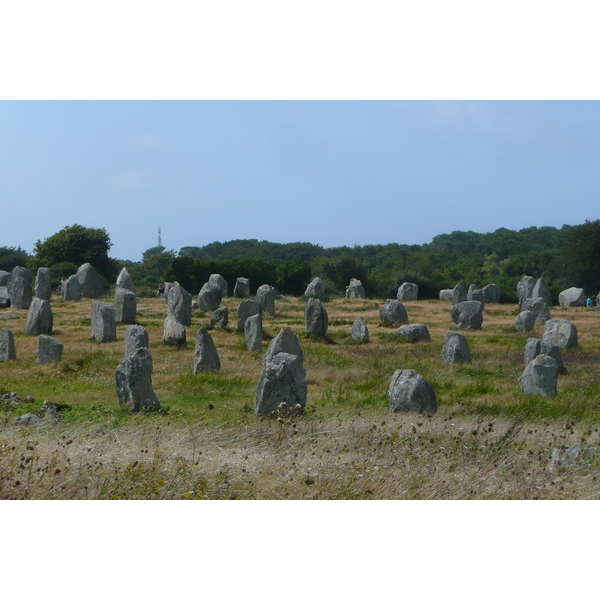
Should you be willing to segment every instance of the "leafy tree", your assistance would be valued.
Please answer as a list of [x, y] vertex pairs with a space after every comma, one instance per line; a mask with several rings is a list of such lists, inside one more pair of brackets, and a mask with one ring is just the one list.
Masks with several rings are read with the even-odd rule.
[[597, 294], [600, 289], [600, 270], [599, 266], [600, 248], [600, 220], [591, 221], [587, 220], [584, 224], [573, 227], [562, 249], [561, 256], [564, 275], [570, 280], [570, 285], [576, 285], [585, 289], [588, 294]]
[[332, 258], [324, 257], [318, 257], [311, 262], [311, 271], [313, 277], [320, 277], [329, 287], [333, 286], [338, 292], [343, 292], [349, 284], [351, 278], [360, 279], [367, 292], [369, 286], [367, 269], [360, 258], [348, 252], [346, 252], [338, 256]]
[[0, 269], [9, 272], [13, 270], [17, 266], [25, 266], [29, 258], [30, 258], [27, 252], [20, 247], [17, 248], [13, 247], [0, 247]]
[[154, 256], [160, 254], [165, 253], [166, 249], [164, 246], [155, 246], [145, 251], [142, 256], [144, 257], [142, 258], [143, 262], [145, 262]]
[[311, 268], [309, 263], [305, 261], [296, 261], [292, 262], [287, 262], [277, 266], [276, 273], [276, 287], [280, 293], [289, 294], [299, 296], [303, 294], [308, 284], [311, 280]]

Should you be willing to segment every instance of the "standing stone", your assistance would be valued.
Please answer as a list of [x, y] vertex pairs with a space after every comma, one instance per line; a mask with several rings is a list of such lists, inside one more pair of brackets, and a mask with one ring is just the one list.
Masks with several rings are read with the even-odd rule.
[[256, 299], [261, 307], [263, 314], [274, 315], [275, 313], [275, 290], [271, 285], [265, 284], [259, 287], [256, 294]]
[[245, 324], [247, 319], [251, 316], [255, 315], [260, 314], [261, 310], [259, 303], [253, 300], [248, 299], [243, 301], [238, 305], [237, 314], [237, 332], [244, 332]]
[[317, 297], [321, 298], [321, 297], [325, 296], [325, 285], [323, 281], [319, 277], [315, 277], [308, 285], [303, 295]]
[[248, 298], [250, 294], [250, 289], [249, 280], [243, 277], [239, 277], [236, 279], [236, 283], [234, 287], [234, 298]]
[[38, 339], [38, 347], [37, 364], [48, 364], [54, 362], [62, 361], [63, 351], [63, 344], [58, 340], [44, 334], [41, 334]]
[[346, 298], [354, 298], [365, 299], [365, 291], [361, 281], [354, 278], [353, 277], [350, 281], [349, 285], [346, 290], [345, 295]]
[[365, 343], [369, 343], [369, 334], [368, 329], [362, 317], [358, 317], [354, 322], [352, 327], [352, 331], [350, 339], [357, 342]]
[[51, 300], [52, 285], [50, 269], [47, 267], [40, 267], [37, 272], [35, 282], [35, 296], [41, 299], [49, 301]]
[[73, 273], [67, 280], [63, 282], [61, 290], [62, 300], [65, 301], [81, 301], [81, 287], [77, 275]]
[[484, 294], [483, 290], [478, 289], [473, 283], [469, 288], [467, 295], [467, 301], [479, 301], [482, 306], [482, 310], [485, 308], [484, 303], [485, 305], [484, 298]]
[[272, 339], [264, 356], [263, 357], [263, 363], [277, 354], [282, 352], [300, 357], [300, 358], [303, 363], [303, 354], [300, 343], [296, 335], [288, 328], [282, 328], [275, 338]]
[[222, 298], [228, 298], [228, 283], [222, 275], [218, 274], [211, 274], [208, 283], [218, 286], [221, 290], [222, 294]]
[[545, 396], [546, 397], [555, 396], [557, 392], [558, 366], [555, 359], [545, 354], [540, 354], [527, 365], [523, 373], [518, 380], [522, 390], [525, 395]]
[[441, 289], [439, 293], [439, 300], [442, 301], [452, 301], [453, 291], [453, 289]]
[[85, 263], [79, 267], [76, 274], [81, 288], [81, 297], [90, 298], [96, 298], [100, 296], [104, 289], [104, 283], [101, 277], [94, 267], [89, 263]]
[[207, 282], [202, 287], [198, 296], [198, 301], [199, 309], [206, 312], [213, 312], [220, 306], [222, 298], [222, 290], [220, 286]]
[[488, 284], [483, 288], [484, 298], [485, 303], [499, 303], [501, 295], [501, 290], [499, 286], [495, 284]]
[[202, 326], [197, 332], [196, 338], [193, 371], [195, 373], [206, 371], [215, 373], [220, 371], [221, 365], [217, 350], [214, 343], [213, 339], [208, 331]]
[[0, 286], [0, 309], [6, 308], [10, 307], [10, 297], [8, 292], [8, 288], [5, 286]]
[[419, 342], [421, 341], [430, 342], [431, 340], [429, 331], [426, 325], [422, 324], [405, 324], [398, 329], [396, 334], [398, 338], [412, 342]]
[[429, 383], [420, 375], [414, 370], [397, 370], [393, 375], [388, 392], [388, 414], [400, 412], [413, 412], [431, 414], [436, 412], [437, 408], [437, 402], [435, 392]]
[[307, 387], [302, 357], [284, 352], [280, 352], [272, 356], [264, 356], [262, 370], [258, 381], [255, 399], [255, 415], [260, 416], [272, 416], [278, 409], [286, 407], [290, 409], [298, 408], [302, 411], [306, 405]]
[[244, 329], [246, 346], [249, 351], [262, 351], [262, 317], [261, 313], [248, 317], [245, 323]]
[[191, 311], [192, 297], [178, 282], [174, 282], [167, 293], [167, 313], [172, 315], [184, 326], [191, 326]]
[[181, 347], [186, 347], [186, 328], [177, 320], [175, 316], [168, 313], [164, 323], [164, 327], [162, 343], [165, 345]]
[[568, 289], [561, 292], [560, 293], [558, 298], [560, 306], [565, 308], [572, 307], [581, 307], [585, 305], [585, 301], [584, 290], [581, 288], [572, 287]]
[[517, 285], [518, 303], [519, 310], [523, 310], [523, 304], [526, 299], [532, 297], [532, 292], [536, 282], [535, 278], [528, 276], [524, 276]]
[[519, 313], [515, 319], [514, 326], [518, 331], [532, 331], [534, 328], [536, 319], [536, 315], [531, 311], [524, 310]]
[[136, 287], [134, 282], [126, 267], [123, 267], [116, 281], [116, 285], [121, 288], [123, 288], [132, 292], [135, 294], [136, 292]]
[[328, 328], [328, 314], [321, 301], [317, 298], [309, 298], [304, 312], [305, 322], [305, 328], [307, 333], [319, 336], [325, 336]]
[[164, 282], [163, 287], [164, 291], [163, 292], [165, 300], [169, 299], [168, 298], [168, 294], [173, 284], [172, 282]]
[[523, 301], [522, 306], [522, 310], [527, 310], [532, 312], [535, 314], [537, 323], [544, 323], [548, 320], [552, 318], [548, 307], [542, 298], [528, 298]]
[[6, 287], [8, 283], [8, 280], [10, 273], [6, 271], [2, 270], [0, 270], [0, 287]]
[[552, 306], [552, 297], [548, 287], [543, 278], [539, 278], [536, 282], [532, 291], [530, 297], [534, 298], [541, 297], [544, 301], [548, 307]]
[[123, 287], [117, 286], [115, 290], [114, 300], [115, 318], [117, 323], [128, 323], [133, 324], [136, 322], [137, 308], [137, 303], [136, 294], [128, 289]]
[[458, 331], [459, 330], [471, 328], [472, 329], [480, 329], [482, 325], [483, 319], [482, 304], [477, 301], [465, 301], [453, 306], [450, 312], [451, 319], [456, 323]]
[[442, 363], [472, 363], [467, 337], [455, 331], [448, 331], [444, 337], [444, 341], [440, 359]]
[[536, 338], [528, 338], [524, 352], [524, 363], [526, 367], [534, 358], [541, 354], [545, 354], [555, 359], [558, 366], [559, 373], [566, 373], [566, 372], [559, 347], [547, 341]]
[[537, 338], [530, 337], [528, 338], [525, 346], [524, 355], [524, 363], [526, 367], [536, 356], [542, 353], [541, 350], [541, 346], [542, 340]]
[[33, 295], [31, 281], [31, 277], [27, 270], [23, 267], [17, 265], [11, 272], [8, 278], [7, 286], [12, 308], [28, 310], [31, 303]]
[[126, 328], [124, 342], [124, 356], [126, 357], [134, 354], [139, 348], [148, 348], [149, 344], [149, 339], [147, 331], [142, 325], [131, 325]]
[[10, 360], [16, 360], [16, 353], [13, 334], [11, 330], [7, 328], [2, 328], [4, 329], [0, 329], [0, 362], [4, 362]]
[[401, 301], [416, 301], [418, 297], [418, 285], [414, 283], [408, 282], [404, 282], [399, 288], [397, 294], [397, 299]]
[[36, 297], [32, 301], [28, 311], [27, 321], [26, 322], [25, 333], [37, 335], [42, 334], [51, 334], [53, 326], [53, 316], [49, 301]]
[[117, 368], [115, 373], [116, 389], [119, 404], [129, 406], [134, 412], [155, 410], [161, 407], [152, 385], [152, 375], [153, 367], [151, 354], [148, 348], [143, 347], [137, 349], [133, 354], [126, 356]]
[[210, 323], [213, 328], [223, 328], [227, 327], [228, 323], [228, 307], [224, 306], [218, 308], [211, 313]]
[[401, 301], [398, 300], [388, 299], [380, 309], [380, 320], [385, 323], [392, 324], [408, 324], [408, 316], [405, 308]]
[[465, 281], [461, 281], [457, 283], [453, 289], [452, 296], [452, 301], [453, 305], [459, 304], [459, 303], [467, 301], [467, 289]]
[[565, 319], [549, 319], [545, 325], [545, 330], [543, 335], [543, 339], [561, 348], [575, 348], [578, 344], [578, 334], [576, 326], [571, 322]]
[[115, 308], [101, 301], [97, 300], [92, 300], [91, 309], [91, 315], [92, 337], [97, 341], [103, 343], [116, 341], [116, 329]]

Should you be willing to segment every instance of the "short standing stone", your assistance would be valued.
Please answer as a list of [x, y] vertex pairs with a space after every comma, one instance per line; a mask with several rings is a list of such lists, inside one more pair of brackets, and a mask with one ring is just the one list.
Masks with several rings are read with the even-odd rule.
[[315, 277], [308, 285], [303, 295], [316, 297], [321, 298], [325, 295], [325, 285], [323, 281], [319, 277]]
[[552, 306], [552, 297], [548, 287], [543, 278], [539, 278], [536, 282], [530, 295], [530, 297], [534, 298], [541, 297], [544, 301], [548, 307]]
[[194, 360], [193, 369], [194, 373], [203, 371], [214, 372], [219, 372], [221, 367], [219, 356], [212, 337], [208, 331], [202, 326], [198, 331], [196, 337]]
[[50, 301], [51, 299], [52, 285], [50, 269], [47, 267], [40, 267], [37, 272], [35, 282], [35, 296], [41, 299]]
[[524, 394], [528, 395], [543, 396], [548, 397], [556, 395], [557, 391], [558, 366], [555, 359], [545, 354], [540, 354], [527, 365], [523, 373], [518, 380]]
[[166, 345], [180, 347], [186, 345], [186, 328], [172, 315], [168, 313], [164, 323], [164, 327], [162, 343]]
[[439, 291], [439, 300], [442, 301], [452, 301], [453, 290], [451, 289], [443, 289]]
[[256, 294], [256, 299], [261, 307], [263, 314], [274, 315], [275, 313], [275, 290], [271, 285], [265, 284], [259, 287]]
[[453, 305], [458, 304], [467, 300], [467, 289], [465, 281], [461, 281], [454, 286], [452, 293], [452, 301]]
[[167, 313], [172, 315], [184, 326], [191, 326], [191, 305], [192, 301], [191, 294], [184, 289], [178, 282], [174, 282], [170, 288], [167, 295]]
[[319, 336], [325, 336], [328, 328], [328, 314], [321, 301], [317, 298], [310, 297], [307, 302], [304, 313], [305, 321], [305, 328], [307, 333]]
[[572, 287], [568, 289], [561, 292], [558, 297], [560, 307], [581, 307], [585, 305], [585, 299], [584, 290], [581, 288]]
[[23, 267], [17, 265], [11, 272], [8, 279], [7, 286], [12, 308], [27, 310], [31, 304], [33, 293], [31, 282], [31, 277], [27, 270]]
[[8, 280], [10, 273], [6, 271], [2, 270], [0, 270], [0, 287], [6, 287], [8, 283]]
[[522, 306], [522, 310], [527, 310], [532, 312], [535, 314], [537, 323], [544, 323], [548, 320], [552, 318], [548, 307], [542, 298], [528, 298], [523, 301]]
[[77, 275], [73, 273], [67, 280], [63, 282], [61, 290], [62, 300], [65, 301], [81, 301], [81, 287]]
[[457, 329], [480, 329], [483, 321], [483, 313], [481, 303], [477, 301], [465, 301], [453, 306], [450, 312], [450, 316], [457, 326]]
[[418, 285], [414, 283], [408, 282], [404, 282], [399, 288], [397, 294], [397, 299], [401, 301], [416, 301], [418, 297]]
[[467, 294], [467, 301], [479, 301], [482, 305], [482, 309], [485, 307], [484, 294], [483, 290], [479, 289], [475, 286], [471, 285]]
[[298, 356], [303, 362], [303, 355], [300, 343], [297, 336], [288, 328], [282, 328], [275, 338], [272, 339], [264, 356], [263, 357], [263, 363], [270, 358], [281, 352]]
[[124, 342], [124, 357], [134, 354], [139, 348], [148, 348], [149, 344], [149, 339], [147, 331], [142, 325], [131, 325], [126, 328]]
[[388, 414], [399, 412], [414, 412], [431, 414], [437, 411], [437, 402], [435, 393], [432, 387], [423, 377], [413, 370], [397, 370], [393, 375], [388, 392]]
[[237, 332], [244, 332], [245, 324], [247, 319], [251, 316], [255, 315], [260, 314], [261, 310], [259, 303], [253, 300], [248, 299], [243, 301], [238, 305], [237, 314]]
[[222, 298], [227, 298], [229, 290], [227, 282], [223, 276], [219, 274], [211, 274], [208, 283], [219, 286], [221, 290], [222, 294]]
[[222, 290], [220, 286], [207, 282], [202, 287], [198, 296], [198, 301], [199, 309], [206, 312], [213, 312], [220, 306], [222, 298]]
[[262, 369], [257, 386], [255, 398], [255, 412], [257, 416], [267, 416], [271, 415], [284, 406], [290, 409], [298, 408], [302, 411], [306, 404], [307, 388], [302, 357], [284, 352], [280, 352], [272, 356], [264, 357]]
[[471, 363], [471, 357], [467, 338], [463, 335], [454, 331], [448, 331], [444, 337], [444, 341], [440, 359], [442, 363]]
[[350, 281], [349, 285], [346, 290], [345, 295], [346, 298], [354, 298], [365, 299], [365, 291], [361, 281], [354, 278], [353, 277]]
[[244, 329], [246, 346], [249, 351], [262, 351], [262, 316], [260, 313], [250, 317], [246, 320]]
[[11, 330], [7, 328], [2, 328], [4, 329], [0, 329], [0, 362], [4, 362], [10, 360], [16, 360], [16, 353], [13, 334]]
[[152, 385], [152, 375], [153, 367], [151, 354], [148, 348], [143, 347], [136, 350], [133, 354], [126, 356], [116, 369], [115, 375], [117, 396], [120, 404], [128, 406], [135, 412], [155, 410], [161, 407]]
[[135, 284], [133, 280], [126, 267], [123, 267], [116, 281], [117, 286], [128, 290], [136, 294], [136, 289]]
[[211, 313], [210, 322], [211, 326], [215, 328], [223, 328], [227, 327], [228, 323], [228, 307], [224, 306], [218, 308]]
[[523, 304], [526, 299], [532, 297], [532, 292], [536, 282], [535, 278], [528, 276], [524, 276], [517, 285], [518, 303], [519, 310], [523, 310]]
[[91, 309], [91, 315], [92, 337], [97, 341], [103, 343], [116, 341], [116, 329], [115, 308], [101, 301], [97, 300], [92, 300]]
[[514, 326], [518, 331], [532, 331], [534, 328], [536, 319], [536, 315], [531, 311], [524, 310], [519, 313], [515, 319]]
[[559, 347], [547, 341], [536, 338], [528, 338], [524, 352], [524, 363], [526, 367], [537, 355], [545, 354], [555, 359], [558, 365], [559, 373], [564, 373], [566, 372]]
[[115, 292], [114, 300], [115, 318], [117, 323], [128, 323], [133, 324], [136, 322], [137, 304], [136, 294], [128, 289], [117, 286]]
[[90, 298], [96, 298], [100, 296], [104, 289], [104, 283], [102, 278], [93, 266], [89, 263], [85, 263], [79, 267], [76, 274], [80, 284], [81, 290], [81, 297]]
[[236, 279], [236, 283], [234, 287], [234, 298], [248, 298], [250, 294], [250, 289], [249, 280], [243, 277], [239, 277]]
[[401, 326], [396, 333], [397, 337], [412, 342], [419, 342], [423, 341], [427, 342], [431, 341], [430, 333], [426, 325], [422, 324], [407, 324]]
[[405, 308], [401, 301], [398, 300], [388, 299], [380, 309], [380, 318], [384, 323], [393, 324], [408, 324], [408, 316]]
[[63, 351], [63, 344], [58, 340], [44, 334], [41, 334], [38, 339], [38, 347], [37, 364], [48, 364], [54, 362], [62, 361]]
[[350, 339], [357, 342], [368, 343], [369, 341], [369, 334], [368, 329], [362, 317], [358, 317], [354, 322], [352, 327], [352, 331]]
[[10, 299], [8, 291], [8, 288], [5, 286], [0, 286], [0, 309], [6, 308], [10, 307]]
[[51, 334], [53, 326], [53, 316], [49, 301], [36, 297], [32, 301], [28, 311], [27, 321], [26, 322], [25, 333], [37, 335], [42, 334]]
[[484, 298], [485, 303], [499, 303], [501, 296], [501, 290], [499, 286], [495, 284], [488, 284], [483, 288]]
[[543, 339], [561, 348], [575, 348], [578, 344], [578, 334], [576, 326], [571, 322], [565, 319], [551, 319], [546, 321]]

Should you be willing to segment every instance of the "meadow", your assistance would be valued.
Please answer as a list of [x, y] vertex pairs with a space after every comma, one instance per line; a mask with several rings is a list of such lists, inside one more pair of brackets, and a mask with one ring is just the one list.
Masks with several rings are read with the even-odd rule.
[[[117, 325], [117, 342], [101, 344], [91, 338], [90, 301], [64, 302], [53, 294], [54, 336], [64, 343], [63, 362], [46, 365], [36, 364], [38, 338], [24, 334], [27, 310], [7, 309], [0, 312], [0, 326], [13, 330], [18, 360], [0, 363], [0, 395], [12, 392], [35, 400], [17, 405], [6, 400], [0, 401], [0, 499], [594, 499], [600, 496], [600, 483], [596, 475], [600, 460], [593, 453], [571, 465], [550, 465], [553, 448], [570, 445], [599, 446], [600, 381], [600, 309], [551, 307], [552, 318], [569, 318], [578, 327], [579, 347], [561, 351], [567, 374], [559, 376], [557, 397], [524, 397], [517, 380], [524, 368], [523, 352], [527, 337], [543, 335], [543, 324], [528, 333], [515, 331], [513, 324], [518, 311], [515, 304], [486, 305], [482, 330], [461, 331], [468, 338], [473, 364], [440, 364], [444, 333], [456, 328], [449, 315], [450, 303], [431, 299], [404, 303], [411, 323], [425, 323], [433, 341], [414, 343], [398, 341], [395, 327], [381, 325], [378, 312], [384, 300], [334, 299], [324, 304], [330, 317], [326, 339], [304, 334], [304, 301], [293, 296], [276, 301], [276, 315], [263, 317], [263, 350], [283, 326], [292, 329], [302, 342], [309, 397], [304, 414], [279, 419], [255, 417], [253, 403], [263, 354], [247, 352], [243, 334], [235, 331], [237, 300], [228, 297], [222, 304], [229, 307], [230, 328], [210, 330], [221, 358], [221, 373], [192, 373], [196, 329], [209, 325], [209, 314], [194, 310], [185, 349], [162, 345], [165, 299], [138, 298], [138, 323], [147, 328], [154, 367], [153, 385], [162, 407], [158, 412], [136, 415], [119, 406], [115, 391], [115, 370], [123, 357], [125, 325]], [[387, 414], [387, 389], [396, 369], [415, 369], [435, 388], [439, 410], [433, 415]], [[350, 343], [351, 324], [360, 315], [369, 327], [370, 343]], [[38, 424], [24, 425], [16, 419], [30, 412], [42, 418]], [[52, 419], [46, 405], [53, 404], [59, 417]]]

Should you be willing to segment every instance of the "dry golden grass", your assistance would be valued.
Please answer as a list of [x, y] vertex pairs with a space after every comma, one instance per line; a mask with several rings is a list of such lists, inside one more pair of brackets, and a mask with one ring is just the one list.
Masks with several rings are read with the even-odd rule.
[[[393, 339], [396, 328], [379, 325], [379, 308], [384, 301], [338, 299], [326, 304], [330, 323], [327, 340], [308, 338], [304, 333], [303, 303], [294, 298], [276, 302], [277, 314], [262, 321], [267, 339], [286, 326], [298, 333], [303, 347], [308, 384], [307, 413], [289, 420], [256, 419], [252, 411], [254, 392], [261, 365], [261, 354], [246, 351], [242, 334], [235, 333], [237, 300], [227, 298], [231, 329], [210, 331], [221, 357], [222, 373], [192, 375], [195, 331], [208, 323], [208, 315], [195, 311], [186, 349], [168, 348], [161, 343], [166, 306], [163, 299], [139, 299], [137, 320], [148, 329], [154, 365], [153, 383], [164, 411], [154, 414], [132, 415], [118, 407], [113, 376], [122, 357], [125, 326], [118, 326], [118, 342], [103, 345], [91, 340], [90, 302], [66, 303], [54, 297], [55, 333], [65, 346], [63, 363], [46, 366], [36, 365], [37, 337], [24, 335], [26, 311], [4, 310], [0, 326], [10, 328], [16, 336], [17, 360], [0, 364], [0, 391], [33, 396], [37, 402], [15, 408], [3, 405], [0, 429], [0, 498], [191, 498], [375, 498], [452, 499], [477, 498], [597, 498], [600, 488], [595, 475], [596, 457], [549, 469], [552, 448], [575, 443], [598, 445], [600, 334], [598, 310], [553, 308], [552, 317], [572, 319], [579, 331], [580, 348], [562, 351], [568, 374], [560, 377], [556, 398], [526, 398], [515, 381], [523, 369], [523, 347], [528, 336], [542, 336], [543, 325], [530, 334], [513, 331], [515, 305], [488, 305], [482, 330], [462, 332], [469, 338], [473, 365], [442, 365], [439, 360], [444, 334], [455, 327], [449, 317], [450, 304], [437, 301], [405, 302], [410, 322], [427, 324], [432, 343], [405, 344]], [[387, 415], [387, 389], [394, 370], [416, 368], [435, 388], [439, 406], [435, 416]], [[60, 404], [62, 419], [28, 426], [14, 422], [18, 415], [31, 411], [43, 416], [42, 401]], [[351, 325], [361, 315], [370, 329], [369, 344], [348, 344]]]

